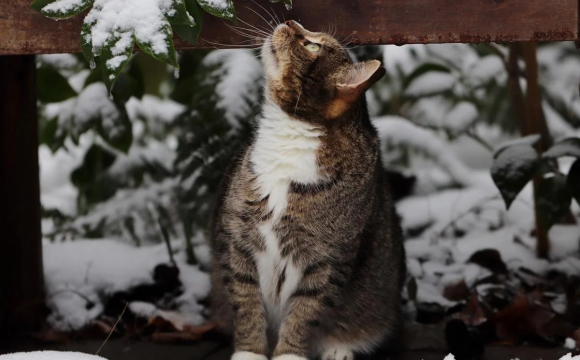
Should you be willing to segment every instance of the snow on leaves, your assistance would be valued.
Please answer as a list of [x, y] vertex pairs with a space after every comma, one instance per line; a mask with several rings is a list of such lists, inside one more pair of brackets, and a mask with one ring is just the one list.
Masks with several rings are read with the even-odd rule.
[[224, 18], [229, 20], [236, 21], [236, 15], [234, 6], [232, 0], [198, 0], [199, 5], [205, 10], [211, 14], [218, 17]]
[[[201, 28], [203, 16], [202, 8], [213, 15], [236, 22], [236, 11], [232, 0], [35, 0], [32, 5], [33, 9], [50, 18], [55, 19], [69, 18], [78, 14], [92, 5], [92, 9], [85, 18], [81, 33], [81, 45], [84, 55], [94, 68], [99, 61], [104, 82], [110, 92], [119, 75], [133, 53], [135, 43], [145, 52], [153, 57], [177, 68], [178, 66], [173, 40], [173, 30], [186, 41], [196, 45]], [[291, 7], [291, 0], [283, 0], [286, 5]]]
[[[542, 224], [547, 230], [562, 217], [570, 205], [571, 199], [575, 198], [580, 204], [580, 138], [573, 137], [564, 139], [555, 144], [540, 157], [533, 146], [540, 138], [536, 135], [532, 135], [502, 146], [495, 153], [493, 165], [491, 169], [491, 175], [504, 200], [507, 209], [529, 181], [535, 176], [543, 175], [536, 192], [536, 203]], [[570, 156], [578, 158], [570, 170], [567, 176], [561, 173], [554, 164], [554, 160], [564, 156]]]
[[89, 7], [93, 2], [94, 0], [37, 0], [33, 3], [32, 7], [47, 17], [55, 19], [64, 19], [72, 17], [78, 14]]
[[144, 51], [152, 56], [173, 66], [178, 67], [172, 38], [173, 34], [169, 21], [170, 18], [179, 18], [183, 10], [177, 10], [184, 6], [182, 0], [95, 0], [93, 7], [85, 19], [82, 31], [82, 43], [85, 56], [93, 62], [96, 57], [100, 57], [104, 81], [110, 91], [113, 84], [120, 72], [131, 56], [135, 42]]

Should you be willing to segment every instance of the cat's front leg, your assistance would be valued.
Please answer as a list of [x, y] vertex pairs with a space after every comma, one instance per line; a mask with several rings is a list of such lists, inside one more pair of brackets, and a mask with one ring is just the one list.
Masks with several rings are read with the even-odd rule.
[[234, 344], [235, 352], [230, 360], [267, 360], [268, 347], [266, 330], [267, 326], [259, 286], [257, 269], [251, 252], [235, 244], [231, 246], [229, 266], [231, 267], [229, 283], [230, 300], [234, 313]]
[[339, 290], [339, 284], [344, 283], [347, 276], [346, 272], [339, 273], [333, 272], [330, 264], [323, 262], [311, 264], [304, 268], [301, 281], [290, 299], [290, 307], [287, 315], [282, 322], [279, 333], [279, 340], [274, 352], [274, 360], [303, 360], [308, 357], [312, 338], [313, 331], [320, 326], [320, 318], [324, 311], [335, 306], [335, 297]]

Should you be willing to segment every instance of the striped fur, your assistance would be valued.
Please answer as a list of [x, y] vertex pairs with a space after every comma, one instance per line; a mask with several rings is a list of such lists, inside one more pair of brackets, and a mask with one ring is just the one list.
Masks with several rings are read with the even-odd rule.
[[[298, 360], [322, 355], [324, 360], [352, 360], [354, 352], [369, 353], [394, 337], [399, 323], [399, 296], [404, 277], [404, 254], [400, 227], [381, 163], [377, 133], [369, 119], [363, 93], [380, 75], [376, 64], [354, 65], [338, 42], [326, 34], [309, 32], [296, 24], [280, 25], [265, 45], [262, 53], [267, 82], [266, 99], [253, 142], [242, 153], [225, 175], [209, 234], [212, 250], [212, 286], [211, 302], [213, 317], [222, 330], [233, 335], [235, 350], [232, 360], [263, 360], [263, 355], [278, 360]], [[321, 41], [320, 53], [312, 54], [304, 45], [311, 41]]]

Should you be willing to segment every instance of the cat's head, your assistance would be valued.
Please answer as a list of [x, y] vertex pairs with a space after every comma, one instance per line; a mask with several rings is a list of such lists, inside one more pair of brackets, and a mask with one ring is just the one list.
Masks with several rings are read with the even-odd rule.
[[267, 88], [267, 96], [284, 111], [298, 118], [319, 121], [336, 119], [360, 102], [366, 90], [384, 75], [385, 71], [376, 60], [360, 63], [353, 63], [344, 47], [333, 37], [325, 33], [308, 31], [295, 21], [288, 21], [276, 27], [272, 34], [265, 41], [262, 50], [262, 59], [265, 69]]

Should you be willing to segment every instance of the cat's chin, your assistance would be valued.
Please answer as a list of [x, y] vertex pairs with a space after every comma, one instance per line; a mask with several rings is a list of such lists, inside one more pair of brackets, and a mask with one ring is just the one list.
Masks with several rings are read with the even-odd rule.
[[277, 57], [276, 52], [272, 45], [271, 38], [268, 38], [264, 43], [261, 53], [262, 61], [265, 71], [266, 76], [271, 78], [275, 77], [279, 70], [279, 62]]

